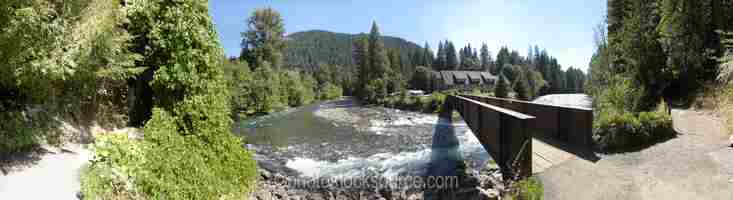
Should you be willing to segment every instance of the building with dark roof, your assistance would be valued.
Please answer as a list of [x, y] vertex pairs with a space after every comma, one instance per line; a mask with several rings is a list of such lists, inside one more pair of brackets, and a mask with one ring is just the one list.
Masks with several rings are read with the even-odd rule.
[[478, 71], [453, 71], [445, 70], [443, 71], [438, 71], [432, 72], [431, 82], [432, 89], [436, 91], [452, 89], [471, 89], [477, 87], [493, 87], [493, 86], [497, 79], [497, 77], [493, 75], [488, 72]]

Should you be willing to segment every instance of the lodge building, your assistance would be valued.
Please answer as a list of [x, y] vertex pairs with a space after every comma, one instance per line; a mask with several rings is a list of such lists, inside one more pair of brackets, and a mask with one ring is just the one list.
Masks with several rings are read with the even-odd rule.
[[431, 83], [431, 88], [435, 91], [445, 90], [452, 89], [470, 89], [478, 87], [485, 88], [493, 87], [493, 86], [497, 80], [497, 77], [488, 72], [482, 71], [453, 71], [446, 70], [442, 71], [436, 71], [432, 72]]

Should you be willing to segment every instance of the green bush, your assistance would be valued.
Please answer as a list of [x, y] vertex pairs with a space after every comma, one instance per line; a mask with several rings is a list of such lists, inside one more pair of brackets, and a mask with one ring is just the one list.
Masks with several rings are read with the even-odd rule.
[[343, 94], [342, 88], [341, 88], [336, 85], [330, 83], [326, 83], [323, 87], [321, 92], [320, 95], [320, 99], [325, 100], [330, 100], [338, 98], [342, 96]]
[[[144, 143], [146, 149], [145, 160], [156, 161], [147, 163], [137, 177], [142, 192], [155, 199], [242, 199], [244, 194], [254, 188], [256, 173], [256, 165], [249, 152], [242, 148], [239, 139], [229, 133], [226, 126], [213, 125], [220, 120], [204, 120], [192, 123], [189, 130], [181, 130], [184, 119], [172, 116], [168, 112], [156, 109], [150, 122], [146, 124]], [[197, 105], [193, 102], [205, 102], [205, 98], [187, 101], [176, 112], [184, 111], [194, 118], [202, 119], [207, 117], [216, 118], [228, 117], [207, 112], [207, 106]]]
[[666, 105], [663, 101], [655, 111], [634, 113], [627, 111], [606, 109], [600, 112], [593, 124], [594, 138], [596, 142], [601, 149], [611, 150], [615, 150], [638, 147], [650, 144], [665, 138], [673, 137], [675, 133], [672, 127], [672, 120], [667, 111]]
[[27, 150], [36, 144], [39, 137], [42, 137], [32, 128], [27, 125], [21, 113], [22, 112], [0, 112], [0, 119], [4, 119], [0, 126], [0, 156]]
[[515, 183], [514, 193], [509, 194], [509, 199], [516, 200], [543, 200], [544, 190], [542, 184], [538, 179], [534, 177], [529, 178], [525, 179]]
[[431, 96], [429, 103], [429, 112], [437, 113], [441, 112], [441, 110], [447, 96], [445, 94], [441, 93], [433, 93]]
[[95, 154], [89, 165], [82, 169], [81, 184], [81, 191], [85, 196], [86, 199], [143, 199], [142, 195], [133, 181], [135, 176], [143, 172], [143, 168], [147, 163], [144, 156], [143, 146], [141, 142], [129, 139], [127, 134], [123, 132], [117, 133], [109, 133], [97, 136], [95, 142], [90, 148]]

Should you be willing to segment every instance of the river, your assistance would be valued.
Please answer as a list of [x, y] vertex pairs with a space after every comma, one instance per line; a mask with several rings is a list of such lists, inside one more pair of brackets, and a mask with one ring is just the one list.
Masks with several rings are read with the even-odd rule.
[[[245, 138], [247, 148], [253, 151], [260, 167], [269, 171], [294, 176], [317, 177], [353, 177], [371, 175], [378, 175], [386, 177], [401, 176], [426, 176], [432, 161], [441, 160], [467, 160], [470, 166], [477, 169], [485, 164], [491, 158], [461, 119], [441, 119], [435, 114], [426, 114], [379, 107], [364, 107], [351, 98], [340, 100], [313, 104], [235, 123], [235, 133]], [[436, 137], [443, 139], [434, 141]]]

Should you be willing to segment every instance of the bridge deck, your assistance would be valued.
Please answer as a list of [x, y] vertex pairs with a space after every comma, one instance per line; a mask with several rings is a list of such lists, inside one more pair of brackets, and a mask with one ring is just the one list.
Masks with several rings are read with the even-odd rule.
[[577, 156], [571, 153], [548, 144], [538, 139], [534, 138], [532, 140], [532, 152], [533, 150], [532, 159], [532, 173], [541, 173], [546, 169], [563, 162], [569, 160], [577, 158]]

